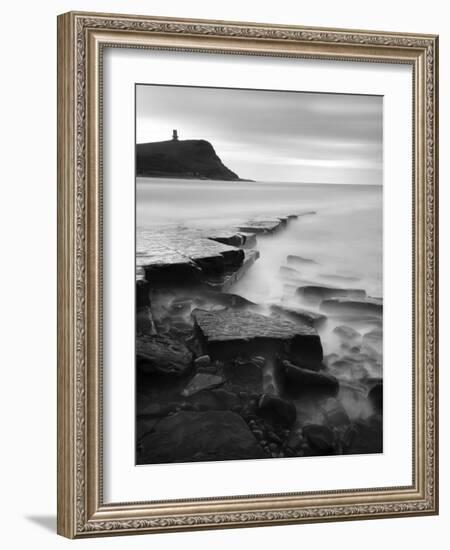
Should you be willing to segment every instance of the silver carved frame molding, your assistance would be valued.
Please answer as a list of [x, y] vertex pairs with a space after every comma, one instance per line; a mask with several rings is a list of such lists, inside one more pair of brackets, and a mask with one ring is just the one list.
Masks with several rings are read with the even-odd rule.
[[[71, 12], [58, 17], [58, 533], [71, 538], [152, 532], [221, 528], [434, 514], [438, 513], [437, 374], [438, 349], [437, 344], [437, 222], [437, 119], [438, 37], [434, 36], [258, 24]], [[102, 170], [101, 132], [102, 52], [104, 47], [126, 47], [230, 54], [282, 56], [411, 64], [413, 71], [413, 178], [411, 199], [413, 203], [413, 400], [413, 484], [407, 487], [241, 496], [155, 502], [124, 503], [104, 504], [102, 496]]]

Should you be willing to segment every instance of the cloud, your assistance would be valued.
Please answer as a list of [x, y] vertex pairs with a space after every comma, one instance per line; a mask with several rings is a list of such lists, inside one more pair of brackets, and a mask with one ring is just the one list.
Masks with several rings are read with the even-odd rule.
[[137, 142], [169, 140], [173, 128], [177, 128], [181, 139], [208, 139], [226, 165], [243, 177], [261, 180], [366, 183], [382, 183], [382, 97], [354, 95], [189, 87], [141, 85], [137, 86]]

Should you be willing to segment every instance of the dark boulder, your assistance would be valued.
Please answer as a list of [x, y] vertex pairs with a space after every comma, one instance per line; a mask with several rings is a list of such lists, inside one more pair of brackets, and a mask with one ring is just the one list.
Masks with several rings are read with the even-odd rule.
[[263, 387], [263, 371], [261, 363], [262, 362], [252, 359], [239, 358], [226, 363], [224, 369], [224, 373], [227, 380], [231, 385], [239, 387], [249, 391], [261, 392]]
[[192, 365], [193, 361], [193, 354], [182, 341], [173, 338], [169, 336], [154, 335], [156, 336], [141, 335], [136, 338], [136, 359], [138, 368], [143, 372], [148, 374], [153, 373], [175, 376], [185, 375]]
[[141, 439], [137, 459], [137, 464], [149, 464], [204, 461], [264, 458], [264, 452], [244, 420], [236, 413], [229, 411], [207, 411], [203, 412], [181, 411], [163, 419], [155, 425], [152, 431]]
[[192, 312], [198, 337], [204, 349], [204, 353], [208, 353], [213, 359], [229, 359], [237, 356], [250, 357], [257, 354], [264, 355], [281, 356], [315, 368], [319, 367], [323, 358], [323, 354], [321, 342], [316, 330], [310, 327], [284, 319], [265, 316], [254, 312], [228, 309], [217, 311], [208, 311], [196, 309]]
[[317, 393], [324, 395], [335, 396], [339, 389], [339, 381], [333, 376], [323, 372], [318, 372], [297, 366], [287, 361], [283, 361], [284, 383], [284, 390], [287, 395], [292, 396], [298, 396], [307, 395], [313, 393]]
[[194, 394], [203, 390], [210, 389], [214, 388], [223, 384], [224, 380], [221, 376], [219, 376], [212, 374], [202, 373], [198, 373], [190, 380], [188, 384], [185, 388], [182, 393], [183, 396], [189, 396]]
[[315, 424], [311, 424], [303, 427], [303, 435], [311, 449], [318, 454], [325, 455], [334, 454], [336, 450], [336, 439], [333, 431], [326, 426]]
[[239, 408], [241, 404], [239, 397], [234, 393], [228, 391], [220, 387], [216, 388], [203, 390], [186, 397], [186, 401], [193, 410], [201, 411], [212, 410], [231, 410]]
[[260, 399], [258, 405], [258, 415], [265, 420], [270, 423], [283, 426], [290, 427], [295, 423], [297, 415], [295, 405], [290, 401], [281, 398], [271, 394], [263, 394]]
[[205, 368], [210, 367], [211, 363], [211, 358], [207, 355], [204, 355], [197, 357], [194, 362], [195, 365], [197, 369]]
[[202, 273], [200, 267], [192, 262], [188, 259], [180, 257], [179, 261], [168, 262], [166, 257], [162, 263], [154, 263], [143, 265], [146, 280], [156, 285], [179, 284], [191, 284], [200, 282]]
[[364, 315], [371, 316], [382, 316], [383, 310], [383, 305], [369, 298], [365, 299], [360, 299], [332, 298], [321, 301], [320, 310], [326, 313], [346, 317], [353, 317], [360, 318]]
[[362, 454], [383, 453], [383, 429], [381, 415], [375, 415], [364, 421], [361, 420], [353, 424], [351, 436], [344, 448], [344, 454]]
[[218, 404], [218, 408], [221, 408], [225, 410], [231, 410], [237, 408], [240, 404], [240, 399], [235, 393], [231, 392], [219, 387], [219, 388], [214, 389], [210, 392], [216, 400]]

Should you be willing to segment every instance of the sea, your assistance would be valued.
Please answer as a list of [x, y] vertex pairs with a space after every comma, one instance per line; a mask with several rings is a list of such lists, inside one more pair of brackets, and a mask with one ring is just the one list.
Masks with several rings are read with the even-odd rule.
[[[228, 228], [248, 220], [314, 212], [289, 221], [286, 228], [270, 235], [258, 235], [256, 248], [260, 251], [260, 257], [230, 291], [258, 304], [269, 305], [298, 305], [295, 290], [297, 283], [282, 275], [279, 269], [286, 265], [287, 255], [295, 255], [312, 261], [304, 264], [300, 270], [303, 283], [340, 287], [364, 289], [369, 297], [383, 298], [383, 186], [282, 182], [237, 182], [156, 178], [136, 178], [136, 214], [137, 242], [140, 230], [178, 226]], [[318, 329], [325, 357], [347, 354], [334, 330], [343, 320], [330, 320]], [[369, 414], [366, 397], [343, 396], [341, 387], [341, 400], [350, 416], [357, 419]], [[364, 320], [354, 319], [346, 323], [364, 335], [375, 327]], [[382, 378], [382, 362], [375, 367], [366, 364], [368, 377]], [[319, 305], [306, 307], [320, 313]], [[340, 370], [335, 375], [345, 377]]]
[[[287, 229], [269, 237], [259, 237], [258, 242], [260, 257], [239, 286], [241, 292], [254, 301], [270, 301], [276, 299], [280, 291], [278, 272], [287, 255], [291, 254], [312, 259], [320, 266], [320, 274], [340, 275], [357, 277], [370, 296], [382, 296], [383, 246], [382, 186], [364, 185], [288, 183], [282, 182], [236, 182], [147, 178], [138, 178], [136, 186], [136, 223], [138, 230], [168, 225], [227, 227], [246, 220], [315, 211], [315, 215], [303, 216], [290, 222]], [[313, 276], [317, 273], [304, 273]]]

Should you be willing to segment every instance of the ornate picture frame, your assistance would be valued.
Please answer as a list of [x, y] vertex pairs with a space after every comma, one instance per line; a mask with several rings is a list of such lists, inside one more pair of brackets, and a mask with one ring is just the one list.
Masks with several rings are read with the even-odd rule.
[[[438, 275], [438, 36], [428, 35], [300, 27], [295, 26], [71, 12], [58, 16], [58, 533], [69, 538], [174, 531], [427, 515], [438, 514]], [[102, 146], [102, 55], [106, 47], [262, 56], [404, 64], [412, 67], [413, 88], [412, 193], [408, 200], [412, 200], [413, 301], [413, 353], [412, 484], [407, 486], [335, 490], [312, 492], [155, 501], [150, 493], [146, 502], [104, 503], [102, 382], [103, 378], [103, 252], [102, 193], [103, 179]]]

